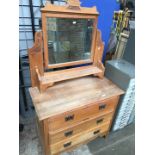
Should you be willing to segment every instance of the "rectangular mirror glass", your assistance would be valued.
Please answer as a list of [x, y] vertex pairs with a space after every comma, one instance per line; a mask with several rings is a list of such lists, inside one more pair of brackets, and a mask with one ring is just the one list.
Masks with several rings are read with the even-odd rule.
[[94, 20], [92, 19], [79, 19], [59, 18], [54, 18], [48, 17], [47, 20], [47, 26], [48, 46], [48, 54], [49, 64], [54, 64], [70, 62], [75, 61], [91, 59], [91, 48], [92, 42], [93, 28], [93, 24]]

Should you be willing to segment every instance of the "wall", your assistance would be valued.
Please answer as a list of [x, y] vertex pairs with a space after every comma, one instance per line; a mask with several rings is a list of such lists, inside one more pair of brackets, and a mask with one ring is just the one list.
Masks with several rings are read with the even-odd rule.
[[[30, 77], [29, 66], [28, 54], [27, 53], [29, 47], [30, 49], [33, 45], [33, 33], [32, 22], [31, 17], [29, 0], [20, 0], [19, 3], [19, 47], [20, 65], [20, 86], [19, 97], [20, 115], [22, 115], [24, 117], [29, 117], [34, 114], [34, 109], [32, 104], [30, 95], [28, 90], [31, 85]], [[40, 0], [32, 0], [33, 4], [34, 22], [35, 31], [39, 30], [39, 19], [41, 18], [40, 7]]]
[[80, 0], [81, 2], [81, 6], [89, 7], [96, 6], [98, 11], [99, 11], [100, 14], [98, 23], [98, 27], [102, 32], [102, 39], [105, 43], [105, 47], [103, 60], [104, 60], [106, 52], [105, 52], [107, 48], [109, 38], [110, 34], [110, 30], [112, 23], [113, 12], [119, 10], [119, 3], [115, 0]]

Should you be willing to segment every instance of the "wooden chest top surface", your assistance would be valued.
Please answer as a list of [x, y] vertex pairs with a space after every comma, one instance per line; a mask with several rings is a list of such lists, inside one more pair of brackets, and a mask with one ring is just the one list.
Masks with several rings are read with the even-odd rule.
[[44, 92], [40, 93], [37, 87], [34, 87], [29, 89], [36, 112], [38, 116], [39, 120], [41, 120], [60, 114], [64, 113], [71, 110], [81, 108], [79, 107], [87, 106], [95, 102], [102, 101], [109, 98], [120, 95], [124, 93], [124, 91], [107, 79], [106, 78], [100, 79], [95, 77], [89, 76], [88, 77], [78, 78], [79, 79], [70, 80], [63, 82], [56, 83], [55, 85], [49, 88]]

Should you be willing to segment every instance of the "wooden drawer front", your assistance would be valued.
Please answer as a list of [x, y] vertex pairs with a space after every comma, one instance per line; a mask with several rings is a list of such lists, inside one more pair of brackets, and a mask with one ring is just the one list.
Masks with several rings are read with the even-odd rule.
[[49, 119], [48, 118], [49, 128], [50, 131], [54, 131], [59, 129], [64, 128], [68, 126], [73, 125], [73, 123], [75, 123], [88, 119], [94, 115], [94, 116], [98, 114], [105, 114], [111, 112], [115, 109], [115, 105], [117, 104], [118, 98], [119, 97], [114, 97], [111, 99], [106, 100], [103, 102], [97, 103], [90, 106], [89, 106], [82, 108], [78, 109], [74, 111], [67, 112], [63, 114], [53, 117]]
[[66, 141], [66, 139], [57, 143], [54, 145], [50, 145], [51, 154], [53, 155], [54, 154], [61, 152], [70, 148], [81, 143], [85, 143], [83, 142], [90, 140], [88, 139], [93, 139], [99, 136], [99, 135], [103, 135], [106, 131], [107, 132], [109, 127], [110, 121], [105, 124], [104, 125], [100, 125], [87, 131], [81, 132], [80, 134], [76, 134], [78, 135], [71, 137], [73, 138], [68, 138]]
[[66, 129], [57, 133], [55, 132], [50, 132], [49, 135], [49, 144], [54, 144], [61, 141], [72, 137], [76, 135], [77, 134], [90, 129], [98, 126], [107, 123], [107, 121], [111, 120], [113, 115], [113, 111], [112, 113], [110, 113], [106, 115], [101, 115], [94, 118], [92, 118], [87, 121], [83, 121], [79, 123], [79, 124]]

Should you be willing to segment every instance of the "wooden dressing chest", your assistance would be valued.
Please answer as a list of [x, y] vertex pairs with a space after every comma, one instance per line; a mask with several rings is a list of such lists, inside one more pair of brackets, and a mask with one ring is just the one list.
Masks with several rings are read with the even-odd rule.
[[77, 79], [60, 82], [56, 84], [52, 87], [48, 88], [45, 92], [41, 93], [37, 87], [30, 88], [30, 92], [37, 115], [37, 120], [38, 128], [41, 136], [41, 141], [44, 147], [45, 155], [53, 155], [58, 154], [61, 152], [70, 150], [79, 145], [84, 144], [94, 139], [99, 136], [106, 136], [108, 133], [112, 123], [114, 114], [117, 106], [120, 95], [124, 93], [123, 91], [110, 81], [105, 78], [101, 79], [91, 76], [80, 78]]
[[102, 40], [101, 32], [97, 28], [97, 24], [99, 13], [95, 7], [87, 8], [80, 6], [80, 0], [68, 0], [66, 5], [62, 6], [53, 5], [49, 2], [41, 9], [42, 19], [42, 29], [35, 34], [35, 42], [33, 46], [29, 51], [30, 72], [31, 76], [32, 88], [30, 88], [30, 92], [37, 115], [37, 119], [38, 129], [40, 133], [41, 141], [43, 143], [45, 155], [54, 155], [71, 149], [94, 139], [98, 136], [106, 136], [109, 131], [118, 102], [119, 98], [123, 91], [114, 84], [104, 77], [104, 73], [105, 69], [102, 63], [102, 59], [104, 48], [104, 44]]

